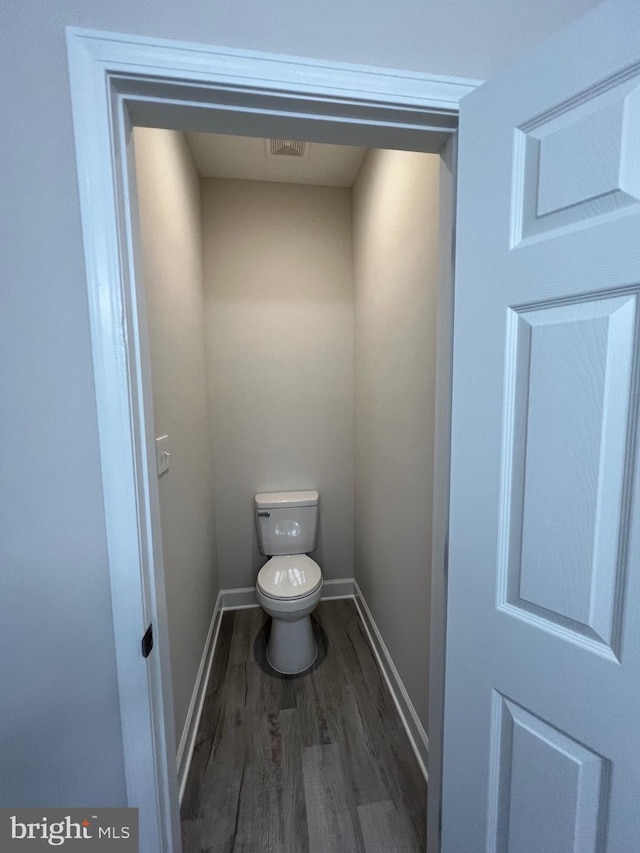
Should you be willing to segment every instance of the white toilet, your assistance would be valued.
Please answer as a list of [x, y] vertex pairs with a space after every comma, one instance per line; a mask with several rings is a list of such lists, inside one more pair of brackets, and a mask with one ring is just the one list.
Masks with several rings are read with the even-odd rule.
[[322, 585], [321, 568], [306, 554], [316, 548], [319, 494], [316, 490], [265, 493], [255, 495], [255, 509], [258, 538], [261, 552], [271, 558], [259, 571], [256, 588], [258, 602], [272, 619], [271, 630], [267, 648], [267, 658], [272, 668], [280, 673], [292, 675], [303, 672], [313, 664], [317, 655], [317, 646], [312, 628], [310, 615], [320, 600]]

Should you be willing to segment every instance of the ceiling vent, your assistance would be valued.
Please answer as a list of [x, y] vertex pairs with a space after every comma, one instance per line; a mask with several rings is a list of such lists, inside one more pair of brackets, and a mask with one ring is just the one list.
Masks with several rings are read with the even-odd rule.
[[269, 153], [273, 156], [298, 157], [304, 157], [305, 151], [305, 142], [291, 139], [269, 139]]

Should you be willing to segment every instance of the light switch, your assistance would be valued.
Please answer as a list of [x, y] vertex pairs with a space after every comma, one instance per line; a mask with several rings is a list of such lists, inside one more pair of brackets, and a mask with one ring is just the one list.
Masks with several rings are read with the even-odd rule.
[[160, 476], [169, 470], [170, 453], [168, 449], [168, 444], [169, 440], [168, 435], [164, 435], [155, 439], [156, 447], [157, 473]]

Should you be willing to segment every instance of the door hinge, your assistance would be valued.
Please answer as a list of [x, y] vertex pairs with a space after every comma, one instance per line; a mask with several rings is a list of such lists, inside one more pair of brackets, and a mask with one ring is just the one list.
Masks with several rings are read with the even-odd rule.
[[144, 658], [148, 657], [153, 647], [153, 631], [152, 624], [150, 624], [141, 641], [142, 654]]

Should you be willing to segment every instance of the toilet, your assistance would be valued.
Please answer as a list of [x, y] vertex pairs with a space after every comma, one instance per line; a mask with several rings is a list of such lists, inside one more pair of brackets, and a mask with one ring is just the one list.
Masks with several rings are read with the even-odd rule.
[[322, 588], [322, 575], [320, 566], [306, 554], [316, 548], [319, 495], [315, 490], [264, 493], [256, 494], [254, 503], [259, 546], [262, 553], [270, 558], [260, 570], [257, 578], [256, 593], [259, 604], [272, 619], [271, 630], [267, 647], [267, 656], [270, 666], [278, 672], [289, 675], [301, 674], [313, 664], [317, 656], [317, 644], [313, 633], [310, 615], [319, 602]]

